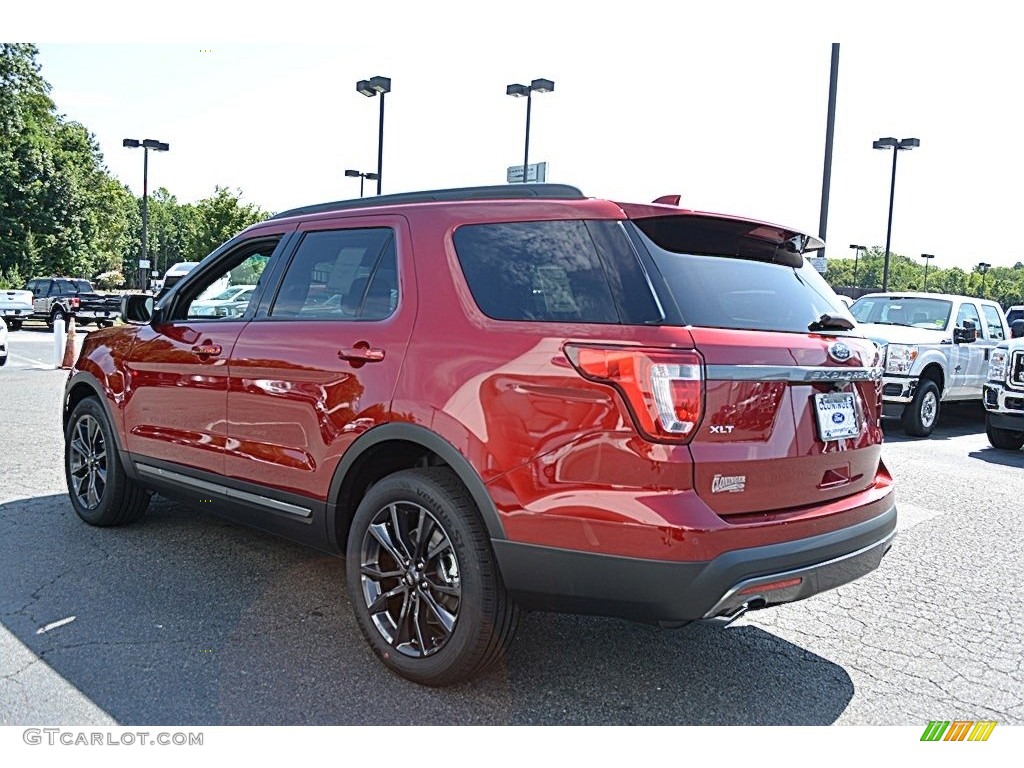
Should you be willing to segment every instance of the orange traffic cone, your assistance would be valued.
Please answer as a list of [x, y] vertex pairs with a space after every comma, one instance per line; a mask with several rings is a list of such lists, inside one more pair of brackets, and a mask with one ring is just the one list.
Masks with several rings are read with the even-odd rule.
[[69, 319], [64, 353], [61, 365], [61, 369], [69, 369], [73, 367], [75, 356], [75, 339], [76, 335], [74, 314]]

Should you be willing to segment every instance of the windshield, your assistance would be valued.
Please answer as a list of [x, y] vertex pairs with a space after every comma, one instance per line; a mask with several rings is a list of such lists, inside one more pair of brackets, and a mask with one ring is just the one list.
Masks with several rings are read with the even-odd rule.
[[945, 330], [948, 324], [952, 308], [952, 302], [940, 299], [892, 296], [876, 296], [859, 298], [853, 305], [850, 310], [858, 322], [894, 325], [939, 330]]

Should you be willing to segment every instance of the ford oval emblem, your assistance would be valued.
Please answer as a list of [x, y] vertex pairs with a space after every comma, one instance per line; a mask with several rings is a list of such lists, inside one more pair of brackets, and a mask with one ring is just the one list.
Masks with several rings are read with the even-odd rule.
[[852, 352], [848, 346], [841, 342], [835, 342], [828, 347], [828, 355], [834, 360], [838, 362], [846, 362], [851, 358]]

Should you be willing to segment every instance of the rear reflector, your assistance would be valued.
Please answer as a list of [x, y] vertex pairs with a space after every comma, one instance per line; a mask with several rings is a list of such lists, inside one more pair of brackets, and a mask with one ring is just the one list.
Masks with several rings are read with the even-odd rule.
[[687, 442], [694, 434], [703, 414], [703, 361], [696, 352], [659, 350], [630, 347], [603, 347], [566, 344], [565, 354], [581, 375], [588, 379], [613, 386], [621, 393], [639, 431], [647, 438], [658, 441]]
[[779, 590], [798, 585], [802, 582], [802, 578], [793, 578], [791, 579], [783, 580], [750, 587], [742, 590], [737, 594], [742, 595], [760, 593]]

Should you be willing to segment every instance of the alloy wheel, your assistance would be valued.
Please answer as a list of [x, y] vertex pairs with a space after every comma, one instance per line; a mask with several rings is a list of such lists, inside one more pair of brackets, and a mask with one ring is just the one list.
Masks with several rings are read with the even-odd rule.
[[462, 589], [458, 559], [448, 534], [433, 514], [422, 506], [409, 502], [395, 502], [379, 510], [373, 518], [363, 537], [360, 559], [360, 577], [363, 596], [372, 622], [385, 641], [401, 654], [415, 658], [430, 656], [443, 648], [451, 637], [458, 619], [462, 596]]
[[921, 422], [926, 427], [930, 427], [935, 420], [937, 409], [937, 398], [935, 394], [931, 392], [926, 392], [921, 404]]
[[70, 447], [69, 466], [73, 492], [81, 507], [90, 510], [97, 508], [103, 497], [107, 482], [107, 452], [103, 432], [96, 418], [84, 414], [75, 424], [72, 433]]

